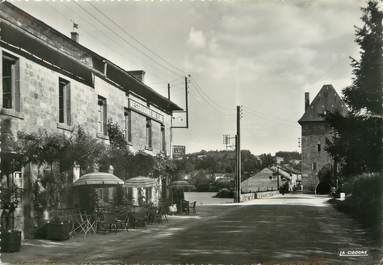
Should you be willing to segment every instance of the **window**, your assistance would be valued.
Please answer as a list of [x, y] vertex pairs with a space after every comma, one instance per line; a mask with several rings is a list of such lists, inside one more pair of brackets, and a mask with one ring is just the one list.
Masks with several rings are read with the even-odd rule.
[[70, 82], [61, 78], [59, 78], [59, 123], [64, 123], [68, 125], [70, 125], [71, 121], [70, 116], [71, 118], [70, 103]]
[[312, 169], [314, 172], [317, 168], [317, 164], [318, 163], [314, 162], [312, 164]]
[[151, 120], [152, 119], [148, 118], [146, 120], [146, 146], [148, 149], [152, 149], [152, 125]]
[[317, 145], [317, 148], [318, 152], [321, 152], [321, 145], [320, 141]]
[[19, 77], [19, 66], [18, 59], [6, 53], [3, 53], [2, 62], [2, 72], [3, 98], [2, 107], [8, 109], [13, 109], [20, 112], [20, 100]]
[[166, 150], [166, 143], [165, 132], [165, 128], [162, 124], [161, 126], [161, 136], [162, 146], [162, 150], [165, 154]]
[[127, 142], [131, 142], [132, 141], [131, 130], [131, 111], [127, 109], [125, 109], [124, 114], [124, 124], [125, 138]]
[[107, 106], [106, 99], [100, 96], [98, 96], [98, 133], [102, 134], [103, 135], [107, 135]]

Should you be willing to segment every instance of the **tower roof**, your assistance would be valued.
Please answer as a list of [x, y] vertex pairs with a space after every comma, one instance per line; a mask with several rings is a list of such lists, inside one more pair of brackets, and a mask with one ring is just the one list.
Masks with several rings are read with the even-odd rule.
[[347, 107], [331, 84], [323, 85], [319, 92], [309, 106], [301, 118], [298, 122], [300, 124], [307, 122], [322, 122], [326, 119], [322, 116], [327, 112], [338, 112], [342, 114], [342, 115], [346, 115], [347, 111]]

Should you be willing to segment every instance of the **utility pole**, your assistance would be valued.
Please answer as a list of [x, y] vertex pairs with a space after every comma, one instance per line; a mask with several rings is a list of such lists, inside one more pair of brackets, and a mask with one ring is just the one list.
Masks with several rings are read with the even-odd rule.
[[169, 82], [167, 87], [168, 97], [169, 102], [170, 100], [170, 84]]
[[185, 100], [186, 116], [186, 128], [188, 128], [189, 122], [189, 116], [188, 99], [188, 78], [189, 77], [185, 76]]
[[235, 135], [235, 156], [236, 160], [235, 167], [235, 179], [234, 183], [235, 187], [234, 194], [234, 202], [239, 202], [238, 197], [238, 188], [239, 184], [238, 179], [238, 158], [237, 145], [238, 147], [237, 135]]
[[237, 171], [237, 197], [236, 201], [239, 202], [241, 202], [241, 144], [240, 125], [240, 121], [242, 117], [242, 110], [241, 106], [238, 105], [237, 108], [237, 125], [236, 144], [236, 149]]
[[187, 110], [181, 111], [173, 111], [176, 112], [181, 112], [185, 113], [186, 117], [186, 124], [183, 126], [173, 126], [172, 124], [172, 128], [184, 129], [188, 129], [189, 127], [189, 109], [188, 98], [189, 84], [190, 74], [186, 76], [185, 77], [185, 109]]

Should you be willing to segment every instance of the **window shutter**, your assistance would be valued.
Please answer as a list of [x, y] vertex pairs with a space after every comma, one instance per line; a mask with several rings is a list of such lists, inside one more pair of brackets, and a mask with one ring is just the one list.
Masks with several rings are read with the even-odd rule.
[[103, 125], [104, 135], [108, 135], [107, 120], [107, 107], [106, 98], [103, 103], [104, 103], [103, 108], [103, 113], [104, 111], [103, 116], [104, 120], [103, 121]]
[[14, 97], [15, 111], [20, 112], [21, 112], [21, 104], [20, 85], [20, 72], [19, 67], [20, 69], [19, 60], [16, 60], [14, 64], [13, 65], [13, 69], [12, 73], [14, 82]]
[[71, 125], [71, 86], [69, 82], [68, 83], [65, 88], [66, 88], [65, 90], [66, 96], [65, 94], [66, 106], [66, 120], [68, 125]]

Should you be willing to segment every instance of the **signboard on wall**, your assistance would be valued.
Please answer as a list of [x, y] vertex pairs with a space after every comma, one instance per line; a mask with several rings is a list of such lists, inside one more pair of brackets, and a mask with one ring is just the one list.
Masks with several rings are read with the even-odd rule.
[[187, 124], [187, 113], [184, 111], [174, 111], [172, 115], [172, 127], [175, 128], [185, 128]]
[[183, 158], [181, 157], [185, 156], [186, 147], [183, 145], [173, 145], [173, 157], [174, 159]]
[[158, 121], [162, 123], [164, 123], [164, 116], [161, 114], [138, 102], [131, 99], [129, 99], [129, 108], [148, 117]]

